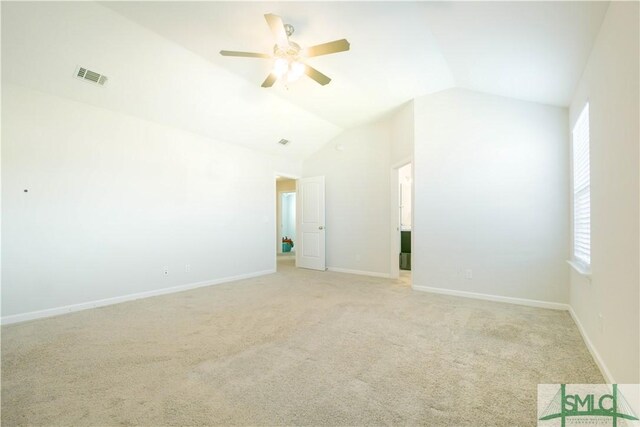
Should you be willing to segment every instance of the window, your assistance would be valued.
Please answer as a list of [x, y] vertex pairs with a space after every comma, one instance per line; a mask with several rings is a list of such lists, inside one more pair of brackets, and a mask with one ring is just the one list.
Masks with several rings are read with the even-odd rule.
[[590, 144], [589, 125], [589, 105], [587, 104], [579, 116], [572, 133], [573, 139], [573, 260], [584, 267], [589, 268], [591, 261], [591, 233], [590, 210], [590, 152], [589, 148]]

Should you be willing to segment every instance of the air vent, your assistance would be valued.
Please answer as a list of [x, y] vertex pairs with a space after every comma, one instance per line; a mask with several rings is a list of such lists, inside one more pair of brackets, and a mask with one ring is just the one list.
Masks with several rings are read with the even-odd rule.
[[78, 67], [76, 71], [76, 77], [87, 82], [103, 86], [107, 82], [107, 77], [103, 75], [88, 69], [82, 67]]
[[287, 145], [290, 141], [285, 139], [281, 139], [278, 143], [282, 145]]

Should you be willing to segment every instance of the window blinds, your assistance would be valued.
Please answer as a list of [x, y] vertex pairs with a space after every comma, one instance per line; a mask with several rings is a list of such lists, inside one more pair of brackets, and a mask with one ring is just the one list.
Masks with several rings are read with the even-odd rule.
[[590, 207], [590, 155], [589, 147], [590, 143], [589, 132], [589, 105], [587, 104], [581, 113], [577, 121], [573, 130], [573, 251], [574, 259], [587, 265], [590, 265], [591, 234]]

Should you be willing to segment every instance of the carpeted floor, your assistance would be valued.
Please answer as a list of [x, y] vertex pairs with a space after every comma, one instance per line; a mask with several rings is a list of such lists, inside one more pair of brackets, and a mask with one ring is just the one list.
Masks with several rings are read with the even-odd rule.
[[604, 382], [569, 315], [564, 312], [415, 292], [401, 281], [326, 272], [295, 270], [292, 260], [282, 260], [278, 274], [2, 327], [2, 425], [148, 425], [338, 425], [523, 426], [536, 425], [536, 384]]

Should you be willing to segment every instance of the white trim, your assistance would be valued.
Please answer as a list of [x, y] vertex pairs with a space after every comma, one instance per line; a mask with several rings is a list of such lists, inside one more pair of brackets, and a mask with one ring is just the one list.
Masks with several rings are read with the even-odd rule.
[[392, 169], [398, 169], [410, 163], [413, 163], [413, 155], [410, 155], [398, 161], [391, 165]]
[[417, 291], [427, 292], [454, 296], [477, 299], [500, 302], [508, 303], [527, 306], [560, 310], [569, 310], [569, 304], [553, 302], [520, 298], [494, 295], [463, 291], [423, 286], [412, 285], [412, 288]]
[[600, 371], [604, 378], [606, 383], [611, 384], [617, 384], [600, 355], [593, 344], [588, 336], [577, 315], [573, 309], [573, 307], [569, 306], [569, 312], [581, 335], [586, 345]]
[[374, 272], [357, 270], [348, 269], [333, 267], [328, 267], [327, 270], [329, 271], [341, 273], [361, 275], [376, 277], [386, 278], [390, 278], [390, 275], [387, 273]]
[[584, 264], [579, 261], [569, 260], [565, 261], [578, 273], [584, 276], [590, 280], [591, 278], [591, 271], [590, 266]]
[[400, 251], [399, 232], [400, 222], [398, 205], [399, 203], [399, 169], [393, 166], [390, 170], [390, 230], [390, 272], [389, 277], [395, 279], [399, 278], [400, 271], [399, 266], [399, 259], [398, 255]]
[[287, 179], [296, 180], [300, 179], [301, 176], [299, 175], [294, 175], [287, 173], [281, 173], [276, 171], [274, 174], [274, 177], [279, 177], [277, 176]]
[[226, 283], [265, 275], [275, 273], [276, 269], [270, 269], [261, 271], [206, 281], [205, 281], [171, 287], [121, 296], [92, 301], [59, 307], [7, 316], [1, 317], [1, 323], [4, 325], [70, 313], [88, 309], [106, 306], [139, 299], [180, 292], [192, 289]]

